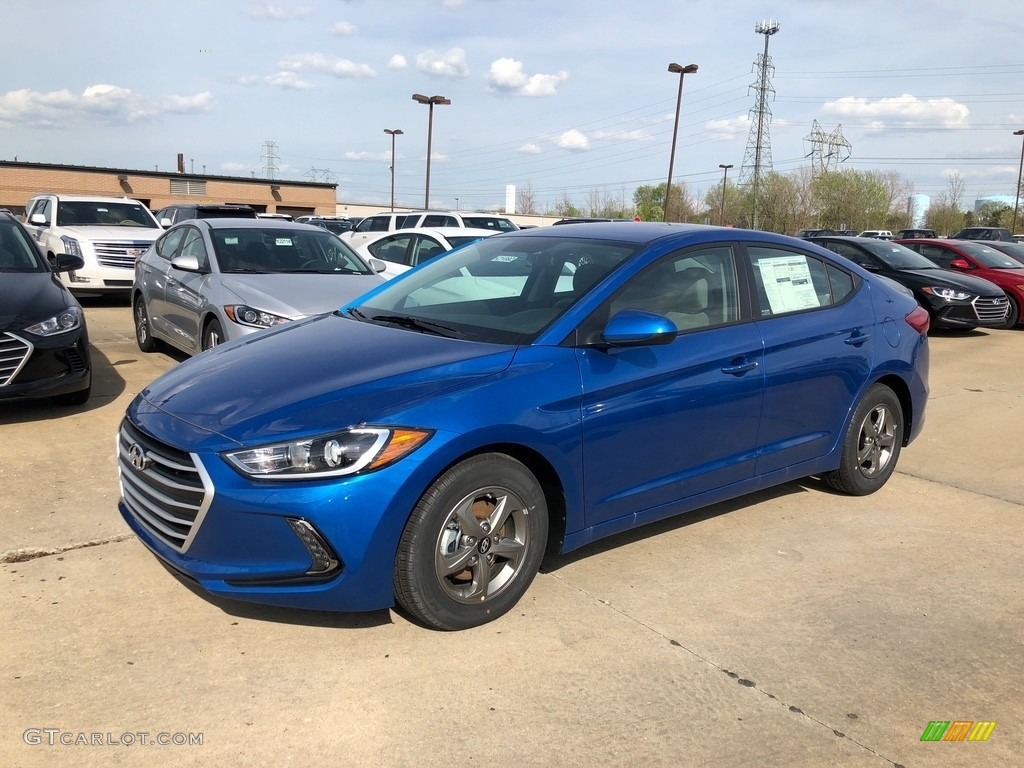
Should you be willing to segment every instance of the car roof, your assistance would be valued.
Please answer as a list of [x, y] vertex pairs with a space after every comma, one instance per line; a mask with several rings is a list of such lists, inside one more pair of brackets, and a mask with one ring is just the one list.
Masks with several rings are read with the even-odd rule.
[[33, 196], [33, 199], [40, 197], [56, 197], [59, 201], [66, 202], [112, 202], [123, 203], [128, 202], [142, 204], [139, 200], [125, 196], [121, 197], [105, 196], [77, 195], [73, 195], [53, 193], [40, 193]]
[[290, 229], [302, 231], [326, 231], [319, 227], [277, 218], [245, 218], [219, 217], [221, 218], [197, 219], [187, 219], [175, 224], [171, 229], [186, 225], [204, 226], [210, 229], [270, 229], [275, 230]]
[[738, 241], [757, 241], [806, 247], [808, 241], [790, 236], [764, 231], [696, 224], [649, 222], [634, 222], [628, 226], [620, 222], [584, 222], [566, 226], [547, 226], [502, 233], [501, 238], [536, 238], [589, 239], [639, 245], [647, 245], [664, 238], [686, 235], [691, 243], [698, 244], [707, 242]]

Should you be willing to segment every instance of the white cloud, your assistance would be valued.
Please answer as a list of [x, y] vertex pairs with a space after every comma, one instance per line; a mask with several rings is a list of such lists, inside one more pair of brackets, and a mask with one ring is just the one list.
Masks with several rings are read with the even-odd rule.
[[542, 148], [538, 145], [534, 143], [528, 143], [519, 147], [518, 151], [527, 154], [539, 154], [542, 152]]
[[237, 81], [240, 85], [249, 86], [265, 85], [279, 88], [283, 90], [308, 90], [314, 88], [310, 82], [303, 80], [294, 72], [281, 70], [270, 75], [262, 76], [253, 75], [238, 77]]
[[357, 27], [349, 22], [341, 21], [332, 25], [329, 30], [329, 33], [334, 36], [353, 36], [357, 31]]
[[308, 71], [324, 73], [341, 78], [366, 77], [372, 78], [376, 76], [376, 72], [366, 64], [357, 64], [349, 60], [316, 53], [303, 53], [289, 56], [280, 61], [279, 65], [282, 69], [290, 71]]
[[144, 98], [125, 88], [107, 84], [96, 84], [85, 88], [79, 96], [66, 89], [44, 93], [23, 89], [0, 95], [0, 126], [11, 127], [16, 125], [34, 127], [72, 127], [81, 120], [106, 124], [131, 123], [154, 119], [167, 114], [197, 114], [211, 112], [216, 107], [211, 93], [205, 92], [187, 96], [174, 95], [162, 97]]
[[918, 128], [936, 127], [951, 128], [966, 126], [970, 112], [966, 106], [949, 98], [919, 99], [908, 94], [897, 97], [891, 97], [874, 100], [857, 97], [845, 97], [824, 103], [824, 112], [842, 118], [850, 118], [872, 122], [874, 127], [880, 128], [890, 121], [904, 126], [911, 125]]
[[572, 129], [563, 133], [557, 140], [557, 145], [561, 148], [573, 151], [582, 151], [590, 148], [590, 144], [586, 135], [576, 129]]
[[629, 141], [651, 141], [654, 137], [641, 128], [627, 131], [597, 131], [592, 134], [592, 138], [602, 140]]
[[748, 114], [735, 117], [708, 121], [705, 124], [705, 138], [715, 141], [727, 141], [748, 134], [750, 130], [750, 120]]
[[392, 70], [399, 70], [404, 69], [409, 65], [405, 57], [399, 54], [395, 54], [388, 60], [388, 68]]
[[390, 151], [384, 152], [372, 152], [362, 151], [358, 152], [352, 151], [348, 151], [344, 153], [345, 160], [358, 161], [390, 162]]
[[523, 70], [523, 62], [510, 58], [500, 58], [491, 63], [487, 76], [488, 91], [532, 97], [543, 97], [557, 95], [557, 87], [568, 78], [568, 73], [561, 71], [556, 74], [541, 74], [527, 75]]
[[433, 50], [429, 50], [417, 55], [416, 60], [417, 68], [424, 73], [435, 76], [454, 77], [466, 77], [469, 73], [464, 50], [460, 48], [452, 48], [441, 55]]
[[298, 19], [309, 17], [312, 13], [312, 9], [307, 7], [285, 8], [268, 3], [261, 3], [249, 7], [248, 15], [252, 18], [279, 20]]

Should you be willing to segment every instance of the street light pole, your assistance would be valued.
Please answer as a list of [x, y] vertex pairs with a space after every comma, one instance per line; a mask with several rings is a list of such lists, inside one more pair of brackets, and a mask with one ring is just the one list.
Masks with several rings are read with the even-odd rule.
[[413, 94], [412, 98], [419, 103], [428, 105], [429, 109], [428, 120], [428, 134], [427, 145], [426, 168], [425, 196], [424, 209], [429, 209], [430, 168], [431, 166], [432, 142], [432, 118], [434, 105], [451, 105], [451, 100], [443, 96], [437, 95], [428, 97], [421, 94]]
[[1011, 234], [1017, 234], [1017, 219], [1021, 193], [1021, 185], [1022, 173], [1024, 173], [1024, 129], [1012, 132], [1016, 136], [1022, 136], [1022, 142], [1021, 157], [1018, 175], [1014, 211], [1012, 229]]
[[673, 62], [668, 65], [668, 72], [679, 74], [679, 81], [669, 164], [668, 181], [664, 197], [664, 211], [663, 220], [667, 222], [669, 213], [669, 202], [672, 183], [673, 170], [679, 122], [684, 75], [697, 72], [699, 65], [693, 64], [682, 66]]
[[384, 129], [384, 133], [391, 135], [391, 163], [390, 167], [391, 177], [391, 204], [390, 208], [392, 212], [394, 211], [395, 199], [395, 137], [404, 133], [401, 129]]
[[733, 164], [719, 164], [719, 167], [723, 169], [722, 195], [720, 221], [720, 226], [724, 226], [724, 222], [726, 201], [726, 189], [728, 169], [732, 168]]

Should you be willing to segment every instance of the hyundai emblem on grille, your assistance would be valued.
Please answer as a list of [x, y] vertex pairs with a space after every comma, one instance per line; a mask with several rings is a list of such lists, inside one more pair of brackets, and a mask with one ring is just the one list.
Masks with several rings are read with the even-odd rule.
[[139, 443], [133, 443], [129, 448], [128, 453], [129, 461], [136, 470], [143, 471], [150, 466], [151, 461]]

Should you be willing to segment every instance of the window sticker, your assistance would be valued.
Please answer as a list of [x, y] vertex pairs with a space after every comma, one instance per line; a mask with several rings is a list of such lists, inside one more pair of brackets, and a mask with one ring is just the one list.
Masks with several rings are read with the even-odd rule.
[[275, 239], [275, 246], [287, 246], [289, 247], [293, 245], [292, 239], [285, 237], [279, 237]]
[[238, 245], [240, 239], [236, 236], [234, 237], [224, 237], [224, 245]]
[[766, 294], [773, 314], [777, 314], [819, 307], [820, 302], [815, 291], [806, 257], [797, 254], [793, 255], [758, 259], [757, 266], [761, 274]]

